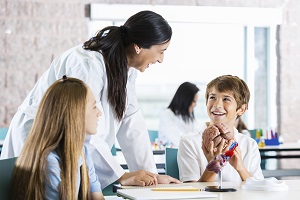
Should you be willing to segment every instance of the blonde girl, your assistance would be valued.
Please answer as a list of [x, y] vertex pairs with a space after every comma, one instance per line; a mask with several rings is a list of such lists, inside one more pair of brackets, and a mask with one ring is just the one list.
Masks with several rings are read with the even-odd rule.
[[45, 93], [39, 106], [32, 128], [19, 157], [18, 157], [14, 171], [12, 186], [12, 199], [64, 199], [68, 200], [75, 199], [104, 199], [101, 191], [101, 187], [95, 172], [94, 166], [86, 148], [84, 146], [85, 134], [96, 134], [98, 117], [102, 114], [96, 106], [95, 98], [90, 90], [81, 80], [64, 76], [62, 79], [58, 80], [51, 85]]

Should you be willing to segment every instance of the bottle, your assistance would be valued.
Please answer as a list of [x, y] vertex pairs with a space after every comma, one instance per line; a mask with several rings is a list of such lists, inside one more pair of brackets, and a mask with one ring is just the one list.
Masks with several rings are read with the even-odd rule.
[[258, 144], [258, 147], [265, 147], [266, 145], [265, 144], [265, 140], [264, 136], [261, 136]]

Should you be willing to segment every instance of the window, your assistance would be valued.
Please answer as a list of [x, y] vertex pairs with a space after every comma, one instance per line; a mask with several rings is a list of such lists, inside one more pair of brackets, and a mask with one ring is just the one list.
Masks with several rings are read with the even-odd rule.
[[[109, 25], [121, 25], [130, 16], [138, 11], [147, 9], [155, 11], [168, 20], [173, 30], [173, 36], [169, 48], [165, 53], [164, 63], [153, 65], [143, 73], [139, 73], [136, 83], [136, 88], [140, 105], [149, 129], [158, 129], [159, 112], [168, 106], [179, 85], [185, 81], [193, 82], [200, 88], [199, 101], [195, 110], [196, 118], [201, 122], [208, 121], [204, 97], [206, 85], [212, 79], [220, 75], [229, 74], [236, 75], [245, 80], [250, 88], [251, 96], [249, 107], [243, 118], [250, 129], [259, 128], [265, 129], [276, 127], [277, 122], [276, 113], [276, 90], [276, 40], [275, 36], [277, 24], [281, 24], [281, 13], [280, 9], [260, 8], [233, 8], [177, 6], [123, 5], [119, 4], [91, 4], [91, 13], [90, 34], [94, 34], [97, 30]], [[177, 14], [182, 12], [191, 14], [182, 16]]]

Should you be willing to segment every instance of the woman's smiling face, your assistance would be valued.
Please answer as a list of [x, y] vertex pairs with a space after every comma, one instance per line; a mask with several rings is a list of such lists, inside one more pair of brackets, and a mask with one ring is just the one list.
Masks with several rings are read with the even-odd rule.
[[136, 53], [134, 59], [132, 68], [133, 67], [141, 72], [144, 72], [151, 64], [155, 64], [157, 62], [162, 63], [164, 58], [164, 53], [167, 49], [170, 43], [170, 41], [167, 42], [162, 44], [150, 46], [152, 47], [148, 49], [142, 48], [137, 49], [137, 55]]

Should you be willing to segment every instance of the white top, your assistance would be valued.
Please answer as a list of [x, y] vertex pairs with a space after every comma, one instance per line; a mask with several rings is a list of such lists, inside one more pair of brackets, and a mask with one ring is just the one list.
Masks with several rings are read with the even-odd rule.
[[6, 158], [18, 156], [22, 148], [37, 111], [38, 106], [44, 93], [51, 84], [58, 79], [61, 79], [65, 75], [81, 79], [89, 86], [95, 97], [98, 106], [102, 113], [96, 135], [86, 137], [86, 144], [94, 163], [96, 172], [103, 188], [112, 183], [122, 176], [125, 172], [120, 165], [112, 155], [110, 151], [117, 138], [126, 160], [130, 171], [145, 170], [155, 173], [157, 173], [147, 129], [140, 109], [137, 100], [135, 89], [135, 81], [137, 74], [136, 69], [130, 68], [128, 72], [126, 107], [125, 113], [123, 118], [120, 123], [114, 116], [113, 111], [107, 99], [108, 92], [107, 90], [108, 86], [105, 65], [101, 54], [94, 51], [87, 51], [83, 49], [82, 44], [68, 50], [53, 60], [49, 68], [40, 78], [19, 108], [11, 123], [3, 146], [1, 158]]
[[165, 144], [166, 143], [172, 144], [170, 145], [177, 147], [179, 146], [179, 142], [182, 136], [187, 135], [195, 134], [199, 129], [199, 127], [197, 131], [196, 119], [195, 121], [186, 123], [184, 121], [180, 115], [175, 115], [172, 111], [171, 109], [167, 108], [160, 113], [159, 130], [158, 134], [159, 136], [159, 141], [161, 141]]
[[[207, 125], [205, 126], [201, 132], [196, 134], [184, 137], [181, 139], [178, 151], [178, 155], [177, 159], [178, 163], [180, 179], [182, 181], [199, 181], [200, 177], [204, 172], [208, 163], [204, 154], [201, 147], [202, 145], [202, 134]], [[260, 155], [257, 144], [255, 140], [245, 135], [238, 133], [237, 129], [234, 129], [234, 134], [242, 153], [243, 162], [246, 168], [252, 176], [258, 179], [264, 179], [260, 165], [261, 161]], [[228, 163], [222, 170], [222, 175], [223, 181], [234, 182], [241, 182], [242, 180], [239, 175], [237, 171]], [[219, 180], [217, 175], [215, 181]]]

